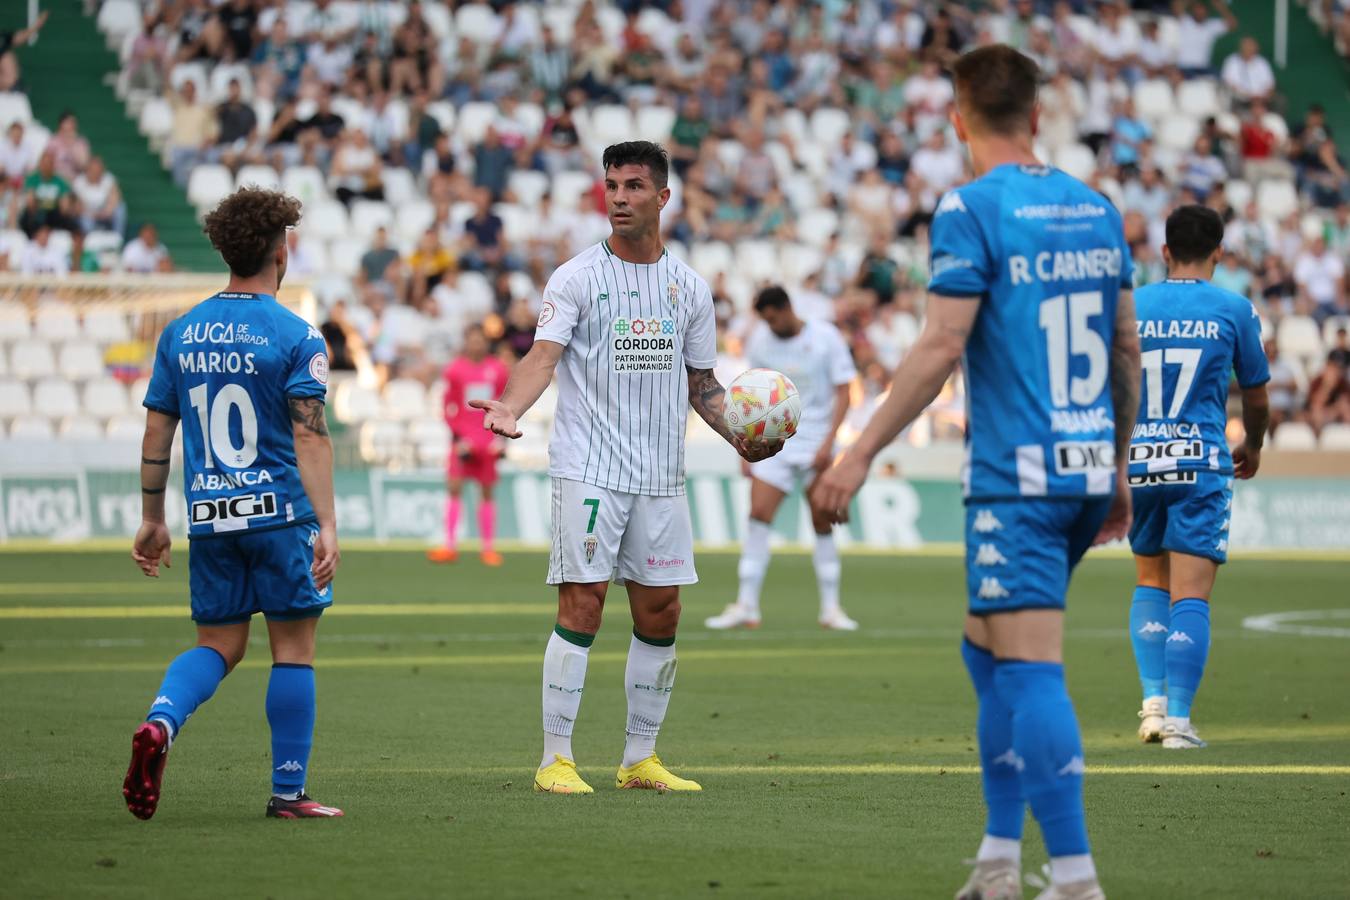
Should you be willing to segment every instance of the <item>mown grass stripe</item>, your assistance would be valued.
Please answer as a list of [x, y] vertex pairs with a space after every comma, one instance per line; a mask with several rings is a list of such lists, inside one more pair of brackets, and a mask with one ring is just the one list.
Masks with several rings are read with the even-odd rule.
[[[677, 766], [689, 776], [712, 775], [790, 776], [797, 775], [912, 775], [931, 776], [980, 774], [979, 766], [954, 765], [879, 763], [852, 764], [715, 765], [703, 766], [692, 764]], [[1343, 776], [1350, 775], [1350, 765], [1329, 765], [1275, 764], [1265, 765], [1236, 764], [1232, 765], [1087, 765], [1087, 775], [1136, 776]], [[519, 767], [488, 767], [420, 768], [380, 767], [380, 774], [455, 776], [478, 775], [496, 777], [521, 773]], [[325, 771], [348, 774], [366, 774], [366, 769], [336, 768]]]

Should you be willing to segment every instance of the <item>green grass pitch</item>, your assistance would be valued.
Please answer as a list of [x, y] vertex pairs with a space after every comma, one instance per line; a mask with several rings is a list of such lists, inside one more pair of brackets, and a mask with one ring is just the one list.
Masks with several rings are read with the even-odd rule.
[[[623, 736], [622, 668], [630, 626], [623, 594], [616, 590], [594, 649], [575, 742], [580, 769], [598, 791], [591, 797], [536, 796], [529, 788], [539, 753], [539, 670], [553, 605], [541, 554], [508, 553], [506, 568], [488, 571], [473, 560], [436, 568], [409, 550], [349, 550], [339, 575], [337, 604], [320, 625], [318, 724], [310, 787], [315, 797], [347, 809], [341, 821], [289, 822], [263, 819], [270, 761], [263, 700], [269, 660], [259, 619], [249, 657], [184, 730], [168, 764], [163, 803], [150, 823], [132, 819], [119, 797], [131, 732], [149, 704], [166, 662], [192, 639], [185, 613], [186, 551], [159, 582], [141, 578], [124, 552], [0, 552], [0, 897], [287, 897], [382, 896], [525, 897], [948, 897], [960, 883], [983, 827], [973, 738], [974, 701], [956, 649], [963, 607], [960, 560], [942, 556], [845, 556], [844, 605], [865, 627], [858, 635], [823, 633], [814, 626], [815, 590], [808, 556], [782, 554], [774, 561], [765, 590], [766, 625], [757, 633], [709, 634], [700, 624], [734, 593], [735, 556], [701, 554], [702, 583], [686, 591], [680, 674], [658, 750], [674, 770], [704, 783], [701, 796], [619, 792], [612, 787]], [[1133, 578], [1128, 560], [1089, 558], [1073, 580], [1067, 641], [1068, 673], [1085, 736], [1090, 833], [1104, 886], [1111, 897], [1345, 897], [1350, 880], [1350, 646], [1345, 639], [1243, 630], [1244, 616], [1346, 607], [1346, 563], [1237, 560], [1222, 570], [1215, 599], [1213, 652], [1195, 717], [1211, 748], [1183, 754], [1136, 742], [1137, 683], [1124, 626]], [[1045, 860], [1033, 822], [1027, 824], [1026, 864], [1033, 871]]]

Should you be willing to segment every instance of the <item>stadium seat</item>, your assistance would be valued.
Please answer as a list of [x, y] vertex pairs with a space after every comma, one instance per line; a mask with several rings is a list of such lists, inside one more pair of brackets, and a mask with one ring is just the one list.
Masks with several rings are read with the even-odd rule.
[[747, 151], [745, 145], [737, 140], [722, 140], [717, 143], [717, 157], [724, 171], [733, 173], [737, 171]]
[[538, 291], [533, 281], [527, 273], [518, 271], [508, 272], [508, 289], [511, 297], [516, 300], [522, 299], [534, 302], [538, 295]]
[[327, 241], [333, 241], [348, 237], [350, 230], [349, 214], [346, 208], [338, 201], [319, 199], [304, 210], [302, 220], [306, 233], [313, 237]]
[[219, 62], [209, 71], [208, 82], [208, 98], [215, 103], [222, 103], [227, 101], [230, 81], [239, 81], [242, 99], [245, 103], [250, 103], [253, 96], [253, 85], [252, 74], [246, 63], [235, 63]]
[[132, 407], [139, 409], [148, 393], [149, 379], [146, 375], [135, 380], [128, 388], [127, 392], [129, 401]]
[[519, 245], [528, 240], [534, 230], [535, 216], [531, 211], [522, 205], [510, 203], [496, 203], [491, 210], [502, 220], [503, 228], [503, 238], [512, 244]]
[[97, 230], [85, 235], [84, 250], [95, 254], [112, 253], [119, 253], [123, 246], [122, 235], [116, 231], [106, 230]]
[[12, 418], [17, 416], [29, 414], [32, 410], [30, 390], [24, 382], [8, 378], [0, 379], [0, 419]]
[[2, 346], [0, 346], [0, 379], [8, 378], [9, 374], [8, 359], [8, 355]]
[[126, 415], [112, 418], [108, 423], [106, 429], [106, 436], [109, 441], [141, 441], [145, 431], [145, 420], [143, 416]]
[[738, 243], [735, 249], [735, 272], [755, 282], [760, 282], [773, 278], [780, 273], [779, 256], [776, 243], [767, 241], [746, 240]]
[[603, 104], [595, 107], [591, 113], [589, 140], [598, 147], [602, 147], [631, 138], [635, 128], [632, 116], [627, 107], [614, 104]]
[[402, 239], [415, 243], [435, 221], [435, 209], [431, 201], [420, 199], [413, 199], [404, 202], [398, 207], [396, 217], [397, 230]]
[[1267, 112], [1261, 119], [1262, 125], [1266, 127], [1276, 138], [1278, 142], [1282, 143], [1288, 139], [1289, 135], [1288, 124], [1284, 117], [1278, 113], [1274, 112]]
[[472, 311], [480, 311], [484, 313], [492, 309], [494, 302], [494, 295], [491, 286], [483, 272], [466, 271], [459, 274], [455, 286], [465, 306]]
[[403, 423], [395, 421], [367, 421], [361, 425], [358, 438], [360, 451], [363, 459], [369, 463], [380, 465], [386, 465], [399, 459], [405, 455], [406, 443]]
[[1313, 318], [1301, 315], [1287, 315], [1279, 321], [1276, 335], [1277, 345], [1281, 354], [1306, 361], [1313, 360], [1320, 360], [1324, 353], [1320, 330]]
[[481, 142], [488, 129], [497, 116], [497, 110], [495, 104], [484, 102], [469, 102], [459, 108], [456, 125], [456, 135], [469, 146]]
[[209, 92], [209, 73], [204, 63], [198, 62], [184, 62], [174, 66], [170, 73], [169, 81], [175, 91], [181, 90], [184, 83], [189, 80], [194, 82], [198, 98], [202, 102], [208, 102]]
[[95, 442], [104, 439], [104, 431], [98, 421], [88, 416], [72, 416], [63, 420], [58, 430], [59, 437], [64, 440], [82, 442]]
[[596, 181], [595, 176], [589, 173], [573, 171], [564, 171], [558, 173], [553, 180], [553, 189], [552, 198], [554, 206], [561, 209], [576, 209], [581, 194], [592, 189]]
[[82, 327], [83, 336], [88, 340], [103, 344], [117, 343], [128, 340], [130, 336], [126, 315], [116, 309], [92, 309], [85, 314]]
[[1086, 145], [1079, 143], [1069, 143], [1058, 148], [1053, 155], [1054, 165], [1075, 178], [1086, 181], [1095, 172], [1097, 165], [1096, 157]]
[[47, 341], [63, 341], [77, 339], [80, 334], [79, 321], [73, 307], [61, 301], [49, 301], [40, 305], [34, 318], [36, 336]]
[[488, 46], [494, 44], [500, 35], [502, 24], [498, 16], [491, 7], [484, 3], [464, 3], [455, 10], [455, 30], [461, 38], [468, 38], [476, 44]]
[[0, 304], [0, 342], [16, 342], [28, 339], [31, 333], [31, 321], [29, 313], [26, 307], [20, 304], [4, 302]]
[[147, 101], [141, 109], [138, 121], [139, 132], [154, 142], [161, 142], [168, 136], [172, 129], [173, 123], [173, 109], [169, 102], [163, 98], [155, 97]]
[[393, 224], [393, 213], [390, 205], [382, 201], [357, 200], [352, 203], [350, 210], [350, 221], [352, 237], [368, 241], [379, 227], [390, 228]]
[[1136, 112], [1140, 117], [1153, 122], [1157, 122], [1173, 114], [1177, 108], [1171, 85], [1163, 79], [1150, 79], [1138, 82], [1134, 87], [1133, 98]]
[[1345, 452], [1350, 450], [1350, 425], [1341, 423], [1329, 423], [1323, 427], [1318, 439], [1318, 447], [1323, 450]]
[[111, 377], [91, 378], [83, 387], [82, 406], [85, 413], [100, 419], [105, 419], [128, 414], [130, 410], [128, 399], [128, 390], [122, 383]]
[[322, 173], [318, 168], [310, 166], [296, 166], [287, 168], [282, 177], [282, 187], [286, 193], [299, 199], [305, 206], [305, 221], [308, 231], [314, 205], [331, 198]]
[[1161, 146], [1181, 152], [1189, 151], [1193, 148], [1200, 131], [1200, 124], [1194, 119], [1184, 115], [1174, 114], [1164, 118], [1158, 123], [1157, 138], [1158, 142]]
[[818, 247], [808, 244], [795, 243], [782, 245], [779, 249], [782, 277], [791, 284], [799, 284], [808, 276], [818, 271], [824, 260], [824, 255]]
[[32, 402], [34, 414], [44, 416], [50, 419], [59, 419], [78, 414], [81, 410], [80, 400], [73, 384], [63, 378], [49, 377], [37, 382], [33, 389]]
[[797, 234], [799, 238], [807, 243], [820, 247], [824, 246], [828, 240], [839, 229], [839, 215], [829, 208], [818, 208], [804, 213], [797, 221]]
[[409, 422], [406, 440], [416, 448], [417, 462], [424, 467], [439, 467], [445, 465], [450, 447], [450, 430], [438, 413], [436, 418], [424, 418]]
[[437, 101], [427, 104], [426, 113], [436, 120], [444, 133], [455, 134], [456, 110], [453, 104], [448, 101]]
[[61, 348], [58, 358], [58, 367], [63, 377], [76, 381], [82, 381], [102, 375], [105, 371], [104, 356], [98, 345], [87, 341], [65, 343]]
[[1336, 343], [1337, 332], [1342, 329], [1350, 330], [1350, 316], [1331, 316], [1324, 321], [1322, 329], [1322, 335], [1324, 343], [1328, 348], [1334, 347]]
[[96, 26], [106, 37], [110, 49], [119, 47], [126, 35], [136, 32], [142, 27], [141, 11], [138, 3], [133, 0], [105, 0], [97, 13]]
[[1220, 109], [1216, 81], [1208, 78], [1193, 78], [1182, 82], [1176, 93], [1177, 108], [1184, 114], [1201, 121], [1218, 113]]
[[13, 122], [18, 121], [27, 125], [32, 119], [32, 113], [29, 101], [25, 94], [17, 92], [0, 93], [0, 128], [8, 128]]
[[1287, 422], [1279, 426], [1274, 433], [1272, 444], [1273, 448], [1282, 451], [1304, 451], [1317, 449], [1317, 436], [1310, 426], [1301, 422]]
[[623, 11], [615, 7], [602, 6], [596, 10], [597, 18], [606, 39], [613, 45], [617, 46], [621, 44], [621, 37], [626, 25], [626, 21]]
[[429, 28], [441, 43], [448, 41], [453, 37], [453, 21], [450, 11], [442, 2], [427, 2], [422, 4], [422, 14]]
[[508, 189], [524, 207], [531, 209], [537, 208], [540, 198], [549, 192], [551, 184], [548, 174], [533, 170], [518, 169], [512, 172], [508, 179]]
[[56, 362], [50, 345], [46, 341], [37, 340], [12, 345], [10, 352], [10, 369], [14, 377], [30, 380], [56, 375]]
[[1285, 179], [1271, 180], [1262, 180], [1257, 188], [1256, 196], [1259, 214], [1263, 219], [1279, 221], [1298, 209], [1298, 195], [1293, 182]]
[[419, 418], [423, 413], [426, 402], [426, 390], [420, 381], [409, 378], [394, 378], [385, 385], [382, 396], [382, 414], [384, 418], [399, 421], [409, 421]]
[[382, 171], [382, 182], [386, 202], [394, 206], [399, 206], [418, 197], [418, 190], [412, 174], [407, 168], [399, 167], [385, 166]]
[[733, 270], [733, 251], [728, 244], [718, 241], [712, 241], [693, 244], [690, 249], [690, 265], [705, 278], [711, 281], [716, 274]]
[[515, 111], [515, 119], [524, 129], [526, 136], [531, 140], [536, 139], [540, 134], [547, 119], [547, 114], [541, 106], [535, 103], [519, 103]]
[[353, 278], [357, 273], [360, 267], [361, 258], [369, 246], [369, 242], [352, 238], [341, 238], [328, 244], [328, 254], [329, 264], [333, 272], [345, 278]]
[[1233, 179], [1225, 182], [1225, 194], [1231, 207], [1240, 213], [1245, 211], [1247, 204], [1252, 200], [1254, 193], [1252, 186], [1247, 181], [1240, 179]]
[[574, 30], [574, 23], [577, 11], [575, 6], [566, 3], [546, 5], [541, 11], [541, 20], [543, 24], [549, 26], [554, 31], [556, 41], [563, 46], [571, 43]]
[[807, 136], [794, 146], [797, 160], [804, 169], [817, 180], [824, 180], [829, 167], [829, 149], [822, 143]]
[[31, 440], [40, 441], [53, 439], [54, 431], [50, 421], [45, 417], [38, 415], [17, 416], [9, 427], [9, 439], [14, 440]]
[[815, 140], [831, 148], [839, 144], [845, 132], [850, 131], [851, 123], [849, 114], [844, 110], [832, 107], [821, 107], [812, 112], [809, 122], [810, 133]]
[[373, 389], [362, 386], [356, 380], [347, 380], [339, 383], [334, 393], [333, 405], [335, 418], [344, 423], [351, 424], [377, 418], [380, 413], [380, 397]]
[[254, 111], [256, 122], [256, 127], [259, 134], [266, 135], [271, 128], [275, 119], [275, 103], [269, 98], [255, 96], [251, 104]]
[[[666, 106], [653, 105], [641, 107], [638, 111], [635, 125], [638, 136], [643, 139], [663, 143], [669, 139], [673, 125], [676, 119], [676, 110]], [[644, 14], [655, 10], [644, 10]]]
[[236, 187], [254, 186], [270, 190], [279, 190], [282, 186], [282, 178], [272, 166], [260, 165], [247, 165], [240, 168], [236, 182]]
[[229, 169], [221, 165], [206, 164], [194, 167], [189, 176], [187, 191], [188, 200], [200, 211], [206, 211], [215, 206], [234, 190], [234, 181]]

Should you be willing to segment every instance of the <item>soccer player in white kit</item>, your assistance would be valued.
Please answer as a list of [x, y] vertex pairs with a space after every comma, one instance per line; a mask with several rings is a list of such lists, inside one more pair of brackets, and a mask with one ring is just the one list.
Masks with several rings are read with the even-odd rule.
[[704, 279], [664, 250], [659, 215], [669, 199], [667, 153], [657, 144], [636, 140], [607, 147], [602, 160], [611, 236], [559, 267], [545, 286], [533, 349], [516, 366], [499, 400], [470, 402], [486, 412], [484, 427], [512, 439], [520, 436], [517, 420], [538, 400], [557, 368], [558, 398], [549, 450], [552, 481], [552, 544], [547, 582], [558, 586], [558, 617], [545, 653], [542, 683], [544, 754], [535, 778], [536, 792], [592, 793], [573, 762], [571, 736], [584, 688], [589, 648], [599, 627], [609, 580], [626, 586], [634, 628], [624, 677], [628, 708], [625, 748], [615, 781], [618, 788], [698, 791], [701, 786], [667, 771], [655, 753], [656, 738], [667, 709], [676, 673], [675, 637], [680, 613], [679, 585], [696, 583], [689, 512], [684, 493], [684, 431], [690, 406], [750, 463], [769, 458], [784, 442], [750, 442], [732, 433], [723, 420], [724, 389], [715, 376], [716, 334], [712, 295]]
[[[710, 629], [756, 628], [761, 624], [760, 594], [771, 556], [772, 520], [785, 497], [804, 480], [812, 484], [817, 473], [829, 467], [833, 458], [836, 436], [849, 410], [849, 383], [857, 376], [850, 349], [840, 332], [831, 323], [799, 319], [784, 288], [772, 285], [760, 291], [753, 306], [762, 320], [747, 342], [746, 355], [751, 367], [774, 369], [787, 375], [799, 391], [803, 416], [794, 437], [782, 453], [747, 467], [751, 482], [749, 514], [738, 571], [740, 584], [737, 599], [718, 615], [704, 621]], [[813, 513], [814, 544], [813, 560], [820, 596], [819, 624], [828, 629], [852, 631], [859, 627], [841, 608], [839, 598], [841, 566], [829, 519]]]

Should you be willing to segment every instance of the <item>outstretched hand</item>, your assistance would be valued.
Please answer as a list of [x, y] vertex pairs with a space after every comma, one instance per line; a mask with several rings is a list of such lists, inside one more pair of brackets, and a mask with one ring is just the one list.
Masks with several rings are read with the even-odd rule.
[[471, 407], [485, 411], [484, 428], [502, 436], [513, 439], [519, 439], [523, 433], [519, 430], [516, 418], [506, 405], [497, 400], [472, 400], [468, 402]]
[[143, 522], [139, 528], [134, 540], [132, 551], [133, 560], [147, 577], [158, 577], [161, 562], [166, 568], [171, 567], [170, 559], [171, 537], [164, 522]]
[[768, 441], [750, 441], [741, 435], [732, 435], [732, 444], [744, 460], [749, 463], [757, 462], [771, 457], [778, 453], [784, 445], [784, 440]]
[[826, 521], [837, 524], [847, 522], [850, 503], [866, 479], [869, 467], [868, 461], [851, 453], [846, 453], [818, 476], [809, 491], [810, 506], [814, 515]]

